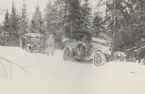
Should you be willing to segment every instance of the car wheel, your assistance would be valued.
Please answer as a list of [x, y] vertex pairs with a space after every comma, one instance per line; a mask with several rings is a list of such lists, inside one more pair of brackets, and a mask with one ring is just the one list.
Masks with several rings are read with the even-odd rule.
[[99, 51], [95, 53], [93, 59], [93, 64], [97, 66], [101, 66], [102, 65], [106, 62], [106, 58], [104, 54], [100, 51]]

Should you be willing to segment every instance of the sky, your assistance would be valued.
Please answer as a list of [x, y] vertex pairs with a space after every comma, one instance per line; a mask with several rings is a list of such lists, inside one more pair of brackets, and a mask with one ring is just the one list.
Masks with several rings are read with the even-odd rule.
[[[10, 13], [11, 11], [12, 0], [0, 0], [0, 22], [2, 22], [4, 18], [5, 10], [8, 9]], [[37, 0], [26, 0], [27, 8], [27, 10], [29, 18], [31, 18], [31, 16], [34, 12], [35, 8], [37, 4]], [[43, 14], [44, 8], [45, 8], [47, 3], [52, 1], [54, 0], [38, 0], [38, 4]], [[13, 0], [15, 4], [15, 8], [16, 7], [18, 12], [20, 12], [21, 8], [22, 8], [23, 0]], [[97, 5], [98, 1], [99, 0], [90, 0], [90, 1], [92, 5], [93, 6]]]

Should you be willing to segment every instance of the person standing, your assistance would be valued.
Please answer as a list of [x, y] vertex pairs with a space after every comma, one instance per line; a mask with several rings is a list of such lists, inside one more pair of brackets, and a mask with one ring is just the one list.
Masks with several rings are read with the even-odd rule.
[[40, 51], [43, 52], [44, 52], [45, 46], [45, 41], [44, 37], [45, 36], [41, 37], [40, 42]]
[[24, 36], [22, 39], [22, 49], [25, 49], [25, 46], [26, 40]]
[[49, 52], [50, 53], [53, 55], [55, 51], [55, 45], [54, 36], [52, 35], [47, 39], [46, 43], [46, 47], [47, 45], [46, 50], [46, 51], [49, 56]]
[[23, 50], [24, 46], [22, 45], [24, 45], [23, 41], [24, 41], [22, 37], [20, 40], [20, 48], [21, 46]]

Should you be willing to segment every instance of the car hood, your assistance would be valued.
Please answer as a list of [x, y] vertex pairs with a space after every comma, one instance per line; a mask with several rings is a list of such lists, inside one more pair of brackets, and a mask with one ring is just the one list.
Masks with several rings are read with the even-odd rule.
[[92, 42], [91, 45], [93, 49], [91, 50], [100, 50], [104, 53], [110, 55], [111, 55], [111, 53], [110, 46], [108, 45], [102, 45], [102, 43], [100, 43]]

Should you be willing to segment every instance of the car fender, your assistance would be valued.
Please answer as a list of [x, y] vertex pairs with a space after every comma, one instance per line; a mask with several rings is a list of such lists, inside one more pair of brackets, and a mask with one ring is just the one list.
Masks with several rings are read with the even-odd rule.
[[91, 55], [91, 57], [92, 59], [97, 52], [101, 52], [106, 56], [107, 56], [111, 55], [111, 51], [104, 49], [103, 49], [97, 48], [99, 49], [94, 50]]
[[91, 55], [92, 60], [94, 56], [97, 52], [102, 52], [103, 54], [103, 51], [99, 49], [97, 49], [93, 51]]

